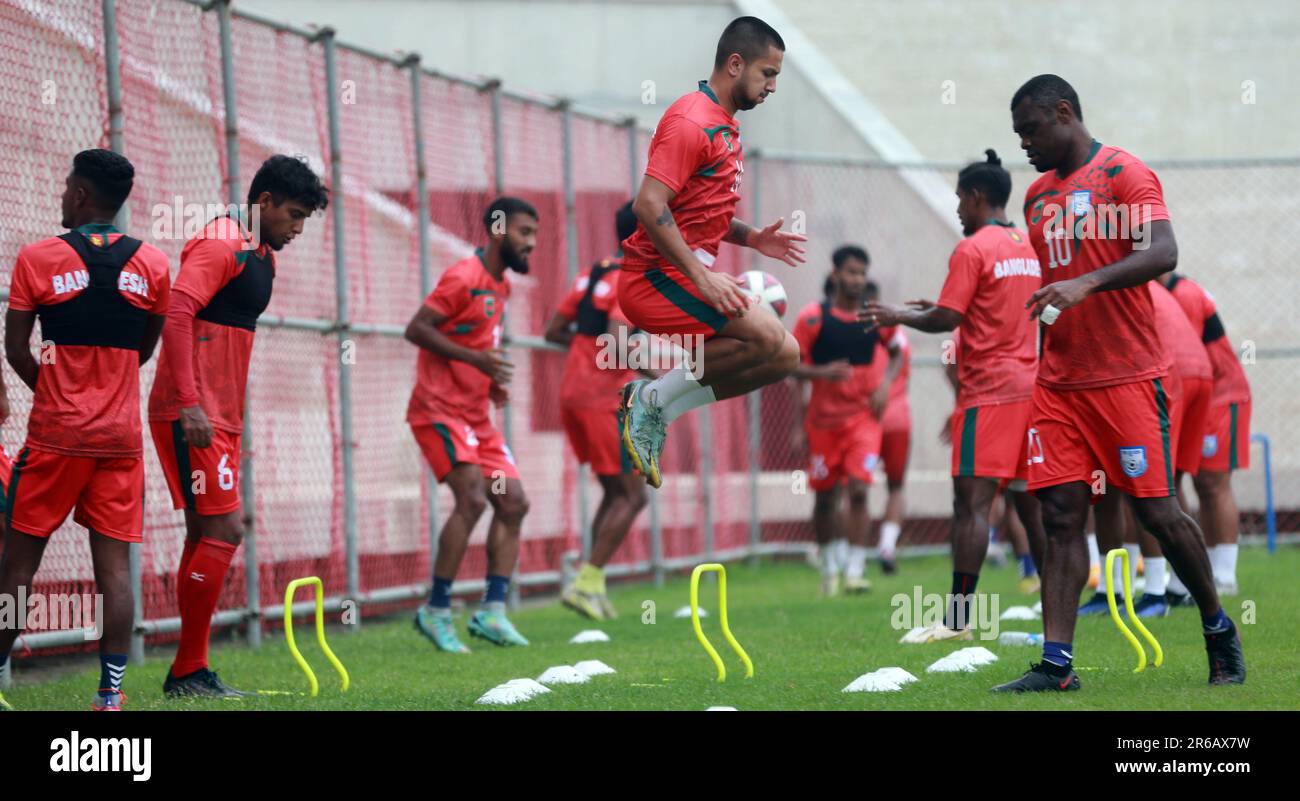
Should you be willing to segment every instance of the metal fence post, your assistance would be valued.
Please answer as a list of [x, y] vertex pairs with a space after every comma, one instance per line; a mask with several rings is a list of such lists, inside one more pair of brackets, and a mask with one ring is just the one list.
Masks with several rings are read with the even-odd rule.
[[[403, 64], [410, 70], [411, 83], [412, 117], [414, 132], [414, 149], [416, 161], [417, 225], [421, 297], [428, 297], [433, 287], [429, 235], [430, 216], [423, 129], [421, 90], [421, 59], [419, 53], [411, 53]], [[421, 465], [427, 501], [427, 512], [429, 519], [430, 576], [436, 559], [439, 532], [438, 513], [438, 485], [432, 472], [421, 459]]]
[[562, 178], [563, 182], [565, 226], [566, 233], [565, 244], [567, 263], [567, 281], [570, 286], [576, 278], [579, 267], [578, 238], [576, 215], [576, 188], [574, 174], [572, 132], [572, 118], [571, 101], [562, 98], [556, 105], [562, 116]]
[[[500, 81], [494, 79], [485, 84], [484, 89], [490, 92], [490, 102], [494, 174], [493, 178], [494, 192], [498, 197], [504, 192], [503, 167], [504, 163], [502, 139], [503, 135], [502, 125]], [[523, 543], [521, 542], [516, 563], [512, 571], [508, 601], [508, 609], [513, 610], [518, 608], [520, 602], [519, 569], [518, 561], [523, 557]], [[502, 409], [502, 434], [508, 448], [513, 452], [513, 419], [511, 405], [507, 403]], [[501, 322], [502, 326], [503, 342], [509, 343], [510, 333], [510, 317], [507, 303], [507, 311], [503, 313]]]
[[[252, 648], [260, 647], [262, 631], [262, 617], [260, 605], [260, 576], [256, 553], [256, 498], [254, 488], [254, 436], [251, 422], [251, 394], [246, 387], [240, 471], [240, 496], [246, 519], [243, 541], [246, 591], [247, 643]], [[240, 195], [241, 182], [240, 169], [237, 106], [236, 102], [230, 0], [220, 0], [215, 5], [218, 21], [222, 76], [225, 127], [227, 202], [235, 207], [244, 200]]]
[[708, 561], [713, 561], [715, 552], [714, 510], [713, 505], [713, 473], [712, 439], [710, 406], [702, 406], [698, 411], [699, 430], [698, 435], [700, 453], [699, 460], [699, 482], [700, 504], [703, 511], [702, 529], [703, 533], [704, 558]]
[[[649, 519], [650, 557], [654, 587], [658, 588], [663, 586], [665, 579], [664, 554], [659, 504], [657, 491], [650, 491], [648, 505]], [[624, 121], [628, 134], [630, 196], [636, 198], [640, 179], [639, 160], [639, 133], [636, 117], [630, 116]]]
[[[102, 11], [104, 34], [107, 103], [109, 118], [110, 150], [120, 154], [124, 153], [124, 118], [122, 100], [119, 41], [116, 16], [116, 0], [102, 0]], [[143, 575], [141, 544], [136, 543], [129, 546], [128, 566], [133, 605], [133, 621], [128, 658], [131, 663], [140, 664], [144, 661], [143, 612], [142, 581]], [[123, 204], [115, 220], [115, 226], [124, 233], [128, 230], [130, 219], [128, 204]]]
[[[761, 468], [759, 457], [761, 450], [761, 388], [749, 393], [747, 397], [748, 425], [748, 474], [750, 494], [749, 505], [749, 564], [755, 567], [759, 564], [761, 539], [760, 500], [760, 482]], [[753, 190], [752, 219], [754, 224], [762, 226], [761, 197], [762, 186], [761, 177], [761, 154], [756, 150], [750, 158]], [[758, 252], [750, 250], [750, 268], [754, 269], [758, 260]]]
[[[334, 230], [333, 235], [336, 294], [337, 334], [341, 354], [348, 341], [349, 325], [349, 304], [344, 229], [345, 224], [343, 178], [335, 37], [334, 29], [326, 27], [319, 31], [318, 38], [323, 42], [327, 89], [327, 105], [331, 167], [331, 187]], [[339, 358], [339, 389], [345, 546], [346, 578], [346, 596], [359, 606], [361, 597], [356, 510], [356, 492], [354, 470], [354, 437], [352, 413], [351, 364]], [[362, 624], [359, 607], [352, 625], [358, 628]]]

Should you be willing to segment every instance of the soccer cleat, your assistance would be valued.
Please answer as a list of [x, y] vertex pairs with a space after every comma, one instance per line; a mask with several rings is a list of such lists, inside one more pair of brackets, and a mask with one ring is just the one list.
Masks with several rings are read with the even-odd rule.
[[[1100, 591], [1095, 593], [1089, 601], [1080, 606], [1077, 612], [1079, 616], [1109, 614], [1109, 603], [1106, 593]], [[1123, 597], [1117, 593], [1116, 598], [1117, 607], [1122, 608], [1124, 605]]]
[[1032, 575], [1020, 579], [1018, 585], [1019, 590], [1021, 594], [1030, 595], [1038, 594], [1041, 588], [1041, 578], [1037, 575]]
[[597, 599], [606, 620], [612, 620], [617, 619], [618, 615], [616, 609], [606, 594], [597, 595]]
[[659, 488], [662, 482], [657, 459], [663, 448], [666, 431], [661, 409], [656, 405], [642, 398], [641, 389], [650, 381], [641, 379], [630, 382], [624, 387], [620, 405], [622, 413], [622, 436], [623, 446], [633, 465], [653, 488]]
[[14, 711], [13, 707], [3, 696], [3, 694], [0, 694], [0, 711]]
[[952, 641], [968, 641], [973, 640], [973, 632], [970, 628], [958, 629], [952, 629], [941, 623], [937, 623], [930, 626], [917, 628], [910, 631], [900, 639], [900, 643], [909, 644], [923, 644]]
[[1220, 582], [1216, 581], [1217, 594], [1222, 597], [1232, 597], [1237, 596], [1239, 592], [1239, 588], [1235, 579], [1230, 581]]
[[879, 565], [883, 575], [893, 575], [897, 573], [897, 566], [895, 558], [892, 553], [887, 556], [882, 554], [879, 558]]
[[572, 585], [564, 590], [561, 600], [564, 606], [580, 614], [593, 620], [600, 621], [606, 619], [599, 595], [578, 589], [576, 585]]
[[1170, 607], [1164, 595], [1154, 595], [1145, 593], [1139, 598], [1134, 608], [1138, 618], [1164, 617], [1168, 615]]
[[1087, 587], [1095, 590], [1101, 588], [1101, 568], [1100, 564], [1094, 564], [1090, 566], [1089, 575], [1087, 582]]
[[1021, 693], [1026, 692], [1063, 692], [1080, 690], [1079, 678], [1070, 667], [1059, 667], [1046, 662], [1032, 664], [1029, 670], [1019, 678], [992, 688], [993, 692]]
[[866, 577], [845, 577], [843, 584], [843, 588], [846, 593], [851, 594], [862, 594], [870, 591], [872, 587], [871, 583]]
[[1213, 685], [1242, 684], [1246, 680], [1246, 669], [1239, 634], [1234, 626], [1230, 631], [1205, 635], [1207, 655], [1209, 666], [1209, 675], [1208, 684]]
[[520, 646], [529, 646], [529, 641], [522, 636], [502, 612], [483, 609], [473, 615], [469, 622], [468, 628], [471, 636], [479, 637], [501, 646], [513, 645]]
[[169, 670], [163, 686], [164, 695], [169, 698], [186, 697], [236, 698], [248, 696], [253, 694], [226, 686], [219, 678], [215, 672], [205, 667], [179, 678], [174, 676]]
[[101, 712], [120, 712], [126, 700], [126, 694], [120, 691], [113, 691], [106, 694], [102, 692], [97, 692], [91, 706], [92, 711]]
[[1197, 602], [1188, 594], [1175, 592], [1166, 590], [1165, 596], [1167, 604], [1170, 608], [1183, 607], [1195, 607]]
[[440, 614], [427, 604], [422, 604], [415, 614], [414, 623], [417, 630], [432, 642], [439, 650], [450, 653], [469, 654], [471, 650], [460, 641], [455, 631], [454, 620], [449, 613]]

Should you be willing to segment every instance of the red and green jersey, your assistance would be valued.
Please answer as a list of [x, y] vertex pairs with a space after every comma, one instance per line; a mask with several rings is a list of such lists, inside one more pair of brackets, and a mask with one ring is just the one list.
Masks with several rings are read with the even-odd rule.
[[[274, 254], [266, 243], [259, 246], [236, 218], [222, 217], [210, 221], [198, 235], [187, 242], [181, 253], [181, 267], [173, 289], [195, 300], [201, 307], [193, 319], [192, 366], [197, 399], [213, 427], [233, 433], [242, 432], [245, 395], [257, 320], [270, 302], [275, 271]], [[149, 399], [149, 421], [170, 421], [179, 419], [181, 407], [192, 405], [191, 399], [183, 398], [165, 346]]]
[[[1042, 268], [1042, 285], [1075, 278], [1119, 261], [1134, 250], [1133, 228], [1169, 218], [1158, 178], [1143, 162], [1121, 149], [1094, 141], [1087, 161], [1071, 174], [1062, 176], [1055, 171], [1044, 174], [1028, 188], [1024, 209], [1029, 236]], [[1151, 379], [1166, 374], [1170, 363], [1157, 336], [1150, 291], [1140, 286], [1094, 293], [1077, 306], [1064, 311], [1053, 325], [1044, 327], [1038, 382], [1054, 389], [1081, 389], [1109, 386]]]
[[[424, 306], [446, 317], [438, 330], [458, 345], [475, 350], [488, 350], [500, 347], [503, 321], [511, 285], [504, 275], [499, 281], [488, 272], [481, 249], [472, 256], [454, 264], [442, 274], [434, 290], [424, 301]], [[492, 380], [487, 374], [466, 362], [447, 358], [422, 348], [419, 352], [415, 385], [408, 405], [407, 420], [411, 425], [426, 425], [451, 419], [476, 420], [487, 418]]]
[[1035, 324], [1024, 305], [1042, 283], [1039, 261], [1026, 237], [1012, 225], [990, 222], [957, 244], [950, 258], [948, 274], [936, 305], [961, 313], [962, 319], [956, 360], [960, 385], [958, 408], [1018, 402], [1031, 398], [1037, 368]]
[[1168, 288], [1202, 339], [1212, 367], [1213, 383], [1211, 402], [1215, 406], [1233, 403], [1244, 403], [1250, 400], [1250, 387], [1243, 368], [1217, 314], [1216, 305], [1210, 293], [1191, 279], [1175, 273]]
[[[620, 272], [619, 263], [614, 260], [605, 260], [580, 274], [559, 305], [557, 313], [577, 322], [577, 328], [569, 347], [563, 374], [560, 405], [577, 408], [602, 408], [617, 409], [620, 391], [625, 384], [637, 377], [632, 370], [602, 366], [604, 347], [599, 337], [607, 333], [610, 320], [625, 322], [617, 303], [617, 289]], [[617, 350], [609, 347], [606, 355], [616, 362]]]
[[1211, 380], [1213, 375], [1211, 362], [1199, 333], [1184, 313], [1178, 302], [1160, 281], [1151, 281], [1148, 285], [1152, 297], [1157, 328], [1164, 348], [1172, 360], [1172, 368], [1184, 379]]
[[[651, 141], [645, 174], [665, 184], [676, 194], [668, 207], [685, 242], [707, 266], [711, 265], [722, 239], [728, 232], [738, 202], [743, 164], [738, 122], [721, 107], [706, 81], [701, 81], [699, 90], [680, 98], [671, 105], [660, 120]], [[666, 263], [641, 225], [623, 244], [625, 270], [640, 271]]]
[[[164, 315], [169, 300], [170, 278], [167, 256], [153, 246], [143, 242], [122, 265], [114, 286], [93, 287], [89, 265], [65, 237], [51, 237], [21, 248], [11, 275], [9, 309], [38, 313], [43, 344], [26, 438], [29, 446], [67, 455], [110, 458], [139, 457], [142, 451], [139, 387], [139, 342], [121, 342], [121, 331], [108, 330], [110, 306], [124, 306], [153, 315]], [[123, 235], [110, 225], [86, 225], [67, 236], [83, 238], [83, 247], [105, 251], [117, 246]], [[59, 330], [74, 329], [64, 342]], [[66, 310], [81, 319], [62, 319]], [[76, 302], [85, 307], [81, 311], [65, 305]], [[81, 297], [90, 289], [96, 296]]]

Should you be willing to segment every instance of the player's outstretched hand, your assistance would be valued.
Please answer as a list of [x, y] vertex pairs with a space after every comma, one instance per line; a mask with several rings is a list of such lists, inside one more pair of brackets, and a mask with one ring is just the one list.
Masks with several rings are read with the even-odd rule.
[[1042, 287], [1032, 294], [1025, 307], [1031, 309], [1030, 314], [1031, 320], [1039, 317], [1046, 306], [1050, 305], [1059, 311], [1063, 311], [1082, 302], [1091, 293], [1088, 285], [1076, 278], [1052, 283]]
[[180, 408], [179, 420], [185, 440], [190, 446], [202, 449], [210, 446], [213, 435], [213, 429], [209, 420], [200, 405]]
[[852, 375], [852, 369], [850, 363], [847, 359], [839, 359], [826, 364], [823, 368], [823, 379], [835, 382], [843, 381], [849, 379]]
[[783, 261], [789, 265], [796, 267], [801, 263], [806, 262], [806, 249], [797, 243], [808, 241], [805, 235], [779, 230], [785, 221], [781, 217], [775, 222], [760, 230], [755, 231], [751, 240], [751, 247], [766, 256]]
[[742, 290], [737, 277], [705, 270], [703, 281], [697, 287], [704, 300], [711, 306], [728, 317], [740, 317], [744, 315], [754, 300]]
[[510, 383], [512, 376], [513, 366], [506, 357], [506, 350], [499, 348], [479, 352], [479, 356], [473, 364], [492, 379], [493, 383], [504, 387]]
[[907, 310], [902, 307], [876, 302], [871, 302], [858, 311], [857, 320], [869, 330], [882, 326], [897, 325]]

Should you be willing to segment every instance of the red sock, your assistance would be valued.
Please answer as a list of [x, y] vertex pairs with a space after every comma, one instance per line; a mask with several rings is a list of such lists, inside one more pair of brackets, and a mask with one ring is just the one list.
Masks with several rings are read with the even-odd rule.
[[184, 596], [181, 589], [184, 585], [184, 578], [187, 574], [189, 564], [198, 544], [198, 540], [192, 540], [187, 537], [185, 540], [184, 546], [176, 576], [176, 593], [178, 608], [183, 614], [183, 604]]
[[181, 610], [182, 621], [180, 646], [172, 666], [172, 676], [182, 677], [207, 666], [210, 625], [223, 585], [226, 573], [237, 549], [236, 545], [205, 537], [200, 539], [192, 555], [180, 584]]

